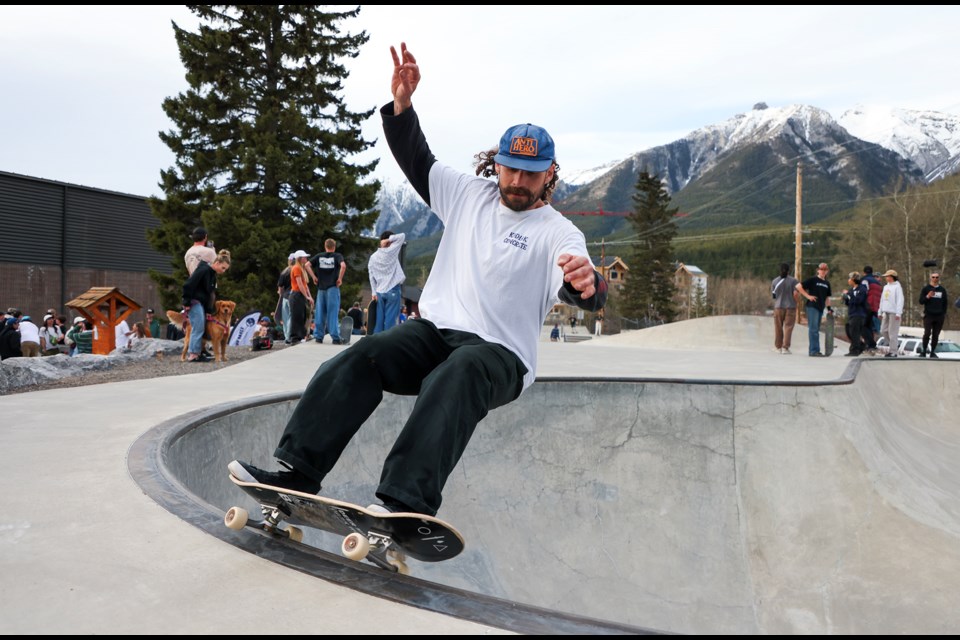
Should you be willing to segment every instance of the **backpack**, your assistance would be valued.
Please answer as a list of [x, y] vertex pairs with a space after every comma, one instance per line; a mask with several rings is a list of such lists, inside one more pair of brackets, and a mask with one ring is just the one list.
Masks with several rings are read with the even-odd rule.
[[867, 305], [870, 310], [875, 313], [879, 311], [883, 287], [872, 278], [868, 281], [869, 283], [867, 301]]

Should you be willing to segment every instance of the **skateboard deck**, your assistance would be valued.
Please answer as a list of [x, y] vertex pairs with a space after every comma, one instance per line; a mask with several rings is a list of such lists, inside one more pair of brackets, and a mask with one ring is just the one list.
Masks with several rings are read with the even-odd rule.
[[825, 347], [824, 352], [826, 356], [831, 356], [834, 349], [835, 327], [835, 314], [827, 312], [825, 320]]
[[353, 318], [349, 316], [344, 316], [340, 321], [339, 330], [341, 342], [344, 345], [349, 344], [351, 340], [354, 323]]
[[[359, 561], [365, 559], [382, 568], [401, 573], [409, 573], [404, 560], [406, 556], [425, 562], [437, 562], [454, 558], [464, 549], [464, 539], [455, 528], [439, 519], [424, 514], [406, 513], [374, 513], [361, 506], [333, 499], [256, 483], [244, 482], [229, 474], [230, 480], [261, 505], [264, 520], [250, 520], [247, 510], [235, 506], [227, 511], [224, 520], [227, 527], [238, 531], [248, 526], [298, 542], [302, 541], [302, 531], [293, 525], [302, 525], [345, 536], [340, 551], [350, 559]], [[289, 525], [281, 529], [280, 522], [285, 522]]]

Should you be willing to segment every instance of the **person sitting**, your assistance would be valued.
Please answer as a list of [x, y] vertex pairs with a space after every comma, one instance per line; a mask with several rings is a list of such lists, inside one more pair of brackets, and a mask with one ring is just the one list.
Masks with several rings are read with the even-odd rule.
[[269, 316], [262, 316], [258, 323], [258, 327], [251, 341], [251, 351], [255, 351], [271, 349], [273, 344], [273, 329], [271, 320]]
[[129, 335], [128, 350], [145, 338], [149, 337], [148, 333], [143, 322], [135, 322]]

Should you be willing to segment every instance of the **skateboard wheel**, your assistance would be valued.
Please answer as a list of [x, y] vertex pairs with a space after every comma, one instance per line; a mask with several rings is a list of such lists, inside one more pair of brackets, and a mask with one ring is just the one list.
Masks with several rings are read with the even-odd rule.
[[358, 533], [352, 533], [344, 538], [341, 549], [344, 556], [352, 560], [361, 560], [365, 558], [369, 552], [370, 544], [366, 537]]
[[227, 511], [224, 518], [224, 522], [227, 527], [234, 530], [242, 530], [248, 521], [248, 512], [243, 508], [234, 506]]
[[302, 542], [303, 538], [303, 532], [300, 528], [293, 526], [288, 526], [285, 530], [290, 540], [294, 542]]

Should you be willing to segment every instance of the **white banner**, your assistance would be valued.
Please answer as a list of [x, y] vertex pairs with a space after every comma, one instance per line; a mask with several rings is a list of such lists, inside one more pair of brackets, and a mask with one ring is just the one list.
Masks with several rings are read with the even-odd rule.
[[254, 334], [256, 330], [260, 314], [258, 310], [247, 315], [237, 323], [232, 332], [228, 342], [228, 346], [250, 346]]

